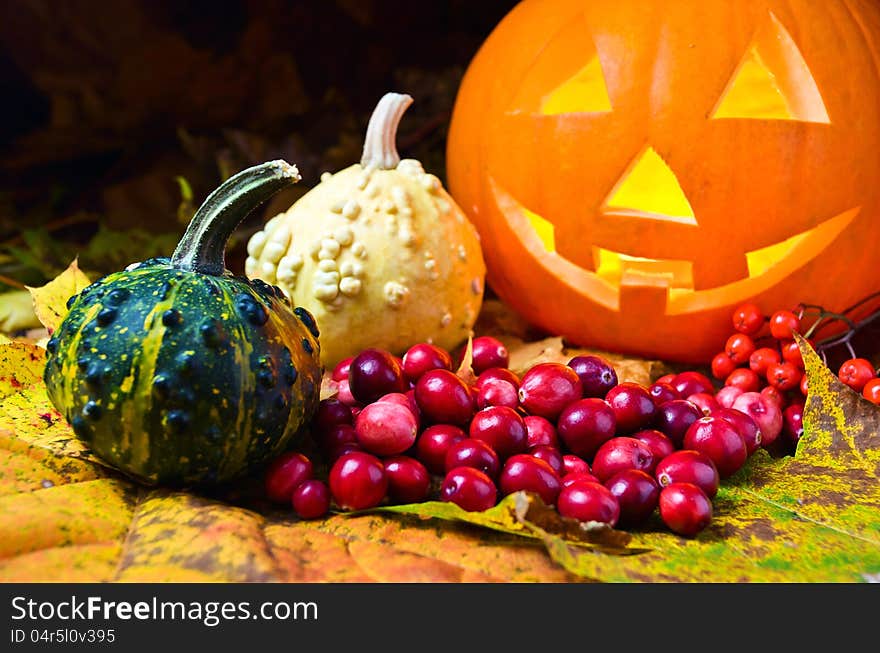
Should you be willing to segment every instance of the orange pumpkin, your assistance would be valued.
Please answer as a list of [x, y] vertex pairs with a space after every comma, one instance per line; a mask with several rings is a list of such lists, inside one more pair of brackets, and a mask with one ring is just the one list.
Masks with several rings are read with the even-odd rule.
[[480, 230], [490, 286], [529, 321], [575, 343], [639, 355], [691, 362], [708, 361], [731, 331], [731, 310], [750, 299], [768, 312], [804, 301], [839, 309], [880, 288], [880, 7], [870, 0], [681, 0], [524, 0], [497, 26], [469, 66], [455, 102], [447, 149], [448, 184], [452, 195]]

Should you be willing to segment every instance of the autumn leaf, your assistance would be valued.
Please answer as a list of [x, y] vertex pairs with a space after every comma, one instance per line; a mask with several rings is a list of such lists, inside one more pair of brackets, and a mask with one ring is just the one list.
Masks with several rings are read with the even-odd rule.
[[72, 296], [78, 293], [91, 283], [87, 276], [79, 269], [77, 260], [75, 258], [65, 271], [43, 286], [35, 288], [28, 287], [33, 300], [34, 311], [39, 320], [48, 330], [51, 335], [60, 324], [67, 313], [66, 301]]
[[24, 329], [32, 328], [41, 325], [34, 312], [33, 301], [30, 293], [26, 290], [16, 290], [0, 294], [0, 332], [7, 333], [14, 333]]

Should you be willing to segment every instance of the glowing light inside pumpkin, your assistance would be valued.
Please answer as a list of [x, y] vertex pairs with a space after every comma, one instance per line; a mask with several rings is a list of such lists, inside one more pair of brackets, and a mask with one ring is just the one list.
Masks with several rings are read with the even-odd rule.
[[544, 97], [541, 104], [541, 113], [545, 115], [553, 115], [576, 112], [606, 112], [612, 110], [599, 60], [596, 56], [583, 68]]

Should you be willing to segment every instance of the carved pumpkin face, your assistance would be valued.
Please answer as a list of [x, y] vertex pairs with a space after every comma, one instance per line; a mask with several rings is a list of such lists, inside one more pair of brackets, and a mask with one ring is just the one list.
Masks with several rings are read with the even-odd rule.
[[877, 261], [880, 245], [880, 8], [869, 2], [742, 0], [668, 3], [664, 0], [524, 0], [491, 34], [468, 69], [457, 98], [449, 136], [447, 158], [449, 189], [480, 231], [492, 289], [531, 322], [578, 344], [672, 360], [706, 361], [731, 332], [730, 314], [738, 304], [753, 299], [767, 312], [809, 301], [840, 310], [880, 287]]

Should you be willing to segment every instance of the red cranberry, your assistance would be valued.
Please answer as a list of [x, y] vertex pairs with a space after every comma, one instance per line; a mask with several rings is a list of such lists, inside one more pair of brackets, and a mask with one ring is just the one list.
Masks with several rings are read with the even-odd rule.
[[706, 416], [697, 421], [687, 430], [682, 447], [702, 452], [712, 460], [718, 470], [720, 477], [725, 478], [739, 470], [745, 462], [748, 456], [746, 445], [744, 439], [730, 423], [718, 417]]
[[357, 443], [357, 435], [354, 426], [350, 424], [339, 424], [320, 434], [318, 442], [322, 452], [328, 460], [334, 460], [340, 455], [340, 448], [346, 445]]
[[591, 471], [588, 463], [578, 456], [571, 454], [565, 454], [563, 457], [563, 474], [578, 473], [591, 473]]
[[474, 373], [478, 375], [491, 368], [506, 368], [509, 363], [509, 353], [504, 344], [494, 337], [488, 336], [480, 336], [472, 340], [472, 368]]
[[[787, 400], [783, 390], [780, 390], [777, 386], [769, 385], [760, 390], [760, 394], [777, 403], [781, 410], [785, 408], [787, 404]], [[801, 379], [798, 376], [798, 381]]]
[[626, 526], [639, 526], [646, 522], [657, 507], [660, 492], [660, 488], [654, 478], [644, 471], [635, 469], [626, 469], [617, 473], [606, 481], [605, 485], [617, 500], [620, 508], [619, 524]]
[[418, 425], [415, 417], [407, 406], [388, 401], [369, 404], [360, 412], [356, 420], [355, 425], [358, 441], [366, 451], [381, 456], [385, 456], [399, 454], [405, 451], [414, 444], [418, 431]]
[[661, 460], [675, 451], [675, 446], [671, 440], [660, 431], [653, 429], [646, 429], [635, 433], [630, 436], [645, 444], [651, 451], [654, 457], [655, 463]]
[[586, 459], [590, 459], [604, 442], [614, 437], [616, 429], [615, 413], [604, 400], [596, 398], [587, 398], [576, 401], [565, 408], [559, 417], [557, 424], [557, 432], [560, 439], [567, 448], [574, 454]]
[[666, 526], [675, 533], [688, 537], [693, 537], [709, 525], [712, 518], [712, 505], [710, 500], [700, 488], [690, 483], [672, 483], [661, 490], [658, 503], [661, 518]]
[[544, 445], [558, 448], [559, 444], [555, 426], [548, 419], [538, 416], [525, 416], [523, 420], [527, 430], [527, 444], [529, 448]]
[[611, 526], [616, 525], [620, 515], [620, 507], [617, 499], [603, 484], [579, 481], [562, 488], [557, 499], [557, 509], [561, 516], [576, 519], [583, 522], [595, 521], [605, 523]]
[[337, 382], [337, 399], [351, 408], [361, 405], [353, 395], [351, 391], [349, 379], [345, 378]]
[[455, 442], [465, 439], [467, 436], [461, 428], [453, 425], [438, 424], [426, 428], [418, 437], [416, 443], [416, 456], [426, 467], [433, 474], [441, 475], [445, 473], [445, 457], [450, 446]]
[[388, 482], [382, 462], [372, 454], [361, 452], [352, 452], [343, 455], [334, 462], [329, 472], [329, 483], [331, 494], [336, 503], [344, 510], [361, 510], [377, 506], [383, 499], [387, 491]]
[[616, 371], [608, 361], [601, 357], [593, 355], [574, 356], [567, 364], [579, 376], [582, 386], [582, 396], [586, 398], [592, 397], [597, 398], [604, 398], [607, 394], [618, 382]]
[[671, 384], [682, 398], [700, 392], [714, 394], [715, 388], [711, 380], [705, 375], [699, 372], [693, 371], [685, 371], [674, 376]]
[[296, 452], [285, 452], [278, 456], [268, 467], [265, 474], [265, 491], [267, 496], [271, 501], [279, 503], [289, 503], [294, 489], [302, 482], [311, 478], [313, 470], [312, 462], [304, 454]]
[[340, 424], [353, 424], [351, 409], [337, 398], [333, 397], [321, 400], [312, 423], [319, 431], [324, 432], [328, 430], [333, 426]]
[[484, 408], [490, 406], [505, 406], [515, 409], [519, 406], [518, 399], [517, 388], [508, 381], [498, 380], [492, 380], [486, 382], [478, 389], [476, 402], [477, 408]]
[[424, 417], [435, 423], [445, 423], [459, 425], [466, 425], [474, 414], [474, 406], [469, 388], [465, 382], [451, 371], [438, 369], [427, 372], [420, 378], [415, 387], [415, 395], [416, 401]]
[[577, 482], [583, 482], [600, 483], [599, 479], [589, 472], [571, 472], [562, 476], [561, 481], [561, 486], [565, 487]]
[[605, 399], [614, 411], [618, 433], [623, 434], [631, 433], [647, 427], [653, 422], [657, 410], [652, 398], [644, 387], [634, 383], [621, 383], [610, 390]]
[[418, 427], [420, 420], [421, 412], [411, 390], [406, 393], [389, 393], [378, 399], [375, 403], [394, 403], [402, 406], [411, 412], [415, 419]]
[[557, 474], [561, 476], [564, 472], [564, 467], [563, 456], [556, 447], [542, 445], [528, 449], [528, 454], [545, 461], [550, 465]]
[[351, 364], [348, 379], [351, 392], [355, 399], [362, 404], [367, 404], [377, 400], [383, 395], [394, 392], [404, 393], [408, 387], [401, 368], [397, 358], [387, 351], [376, 349], [365, 349], [354, 358]]
[[783, 422], [782, 433], [791, 447], [796, 447], [804, 431], [803, 424], [803, 419], [804, 405], [799, 403], [793, 403], [787, 406], [783, 412]]
[[439, 495], [441, 500], [454, 503], [466, 511], [484, 511], [494, 506], [497, 498], [497, 488], [489, 477], [484, 473], [472, 467], [460, 467], [451, 470], [447, 473], [442, 483]]
[[433, 369], [442, 369], [451, 370], [452, 364], [452, 358], [447, 351], [435, 345], [428, 343], [420, 343], [410, 347], [404, 355], [402, 361], [403, 374], [409, 382], [415, 384], [423, 374]]
[[520, 384], [520, 379], [518, 375], [508, 368], [496, 367], [492, 367], [479, 374], [475, 383], [476, 388], [480, 389], [485, 382], [492, 380], [502, 380], [511, 383], [514, 387], [518, 389]]
[[656, 463], [651, 449], [639, 440], [629, 437], [614, 437], [600, 446], [595, 455], [591, 468], [593, 474], [603, 483], [618, 472], [627, 469], [636, 469], [647, 472], [652, 472]]
[[689, 396], [686, 399], [698, 407], [704, 415], [710, 415], [715, 409], [720, 407], [714, 396], [706, 393], [696, 393]]
[[671, 373], [662, 376], [655, 380], [655, 383], [661, 383], [668, 384], [674, 387], [674, 382], [677, 374]]
[[725, 385], [739, 388], [744, 392], [753, 392], [759, 390], [761, 383], [761, 378], [749, 368], [738, 368], [731, 373], [725, 381]]
[[765, 376], [767, 371], [770, 366], [778, 364], [782, 362], [782, 358], [779, 352], [775, 349], [767, 347], [757, 348], [750, 356], [749, 361], [749, 368], [757, 374], [761, 376]]
[[686, 400], [678, 399], [663, 404], [658, 410], [655, 418], [654, 427], [666, 435], [677, 448], [681, 447], [686, 432], [693, 423], [702, 417], [702, 413], [697, 406]]
[[331, 374], [332, 381], [340, 381], [349, 377], [350, 365], [354, 358], [355, 357], [347, 357], [336, 364]]
[[388, 482], [388, 496], [394, 503], [417, 503], [425, 500], [428, 494], [430, 483], [430, 476], [424, 465], [414, 458], [407, 456], [394, 456], [382, 460]]
[[555, 420], [566, 406], [582, 397], [582, 387], [580, 379], [573, 369], [559, 363], [539, 363], [531, 368], [524, 374], [518, 391], [520, 404], [527, 413], [544, 417], [550, 420]]
[[547, 461], [525, 454], [517, 454], [509, 458], [504, 464], [499, 477], [499, 485], [502, 495], [506, 495], [519, 491], [526, 491], [533, 492], [539, 495], [544, 503], [548, 505], [554, 505], [561, 488], [560, 478]]
[[732, 405], [733, 408], [749, 415], [755, 422], [761, 430], [763, 447], [767, 447], [775, 441], [781, 432], [782, 426], [782, 411], [777, 404], [765, 396], [757, 392], [745, 392], [736, 399]]
[[751, 455], [761, 446], [762, 436], [761, 432], [757, 424], [752, 418], [741, 411], [731, 408], [719, 408], [711, 414], [714, 416], [719, 417], [730, 423], [742, 437], [746, 445], [747, 454]]
[[335, 448], [328, 456], [328, 461], [332, 463], [345, 454], [353, 452], [364, 452], [363, 448], [359, 443], [355, 441], [356, 442], [344, 443]]
[[328, 512], [330, 507], [330, 493], [328, 487], [322, 480], [311, 479], [302, 482], [293, 490], [291, 500], [294, 511], [301, 519], [314, 519], [325, 516]]
[[512, 455], [523, 453], [528, 449], [528, 436], [523, 418], [513, 409], [502, 406], [490, 406], [477, 412], [470, 423], [469, 432], [470, 437], [485, 441], [495, 450], [502, 461]]
[[716, 393], [715, 398], [717, 402], [721, 407], [730, 408], [737, 397], [743, 393], [742, 389], [736, 386], [725, 386]]
[[459, 467], [472, 467], [478, 469], [494, 480], [500, 471], [500, 463], [499, 456], [491, 446], [485, 441], [472, 438], [466, 438], [450, 444], [445, 459], [445, 468], [446, 472]]
[[678, 393], [670, 384], [666, 383], [655, 382], [648, 387], [648, 392], [657, 407], [661, 406], [665, 402], [680, 398]]
[[662, 488], [673, 483], [685, 482], [694, 484], [699, 487], [711, 498], [715, 496], [720, 484], [720, 477], [715, 465], [709, 457], [699, 451], [689, 450], [679, 450], [663, 459], [658, 464], [655, 470], [655, 477]]

